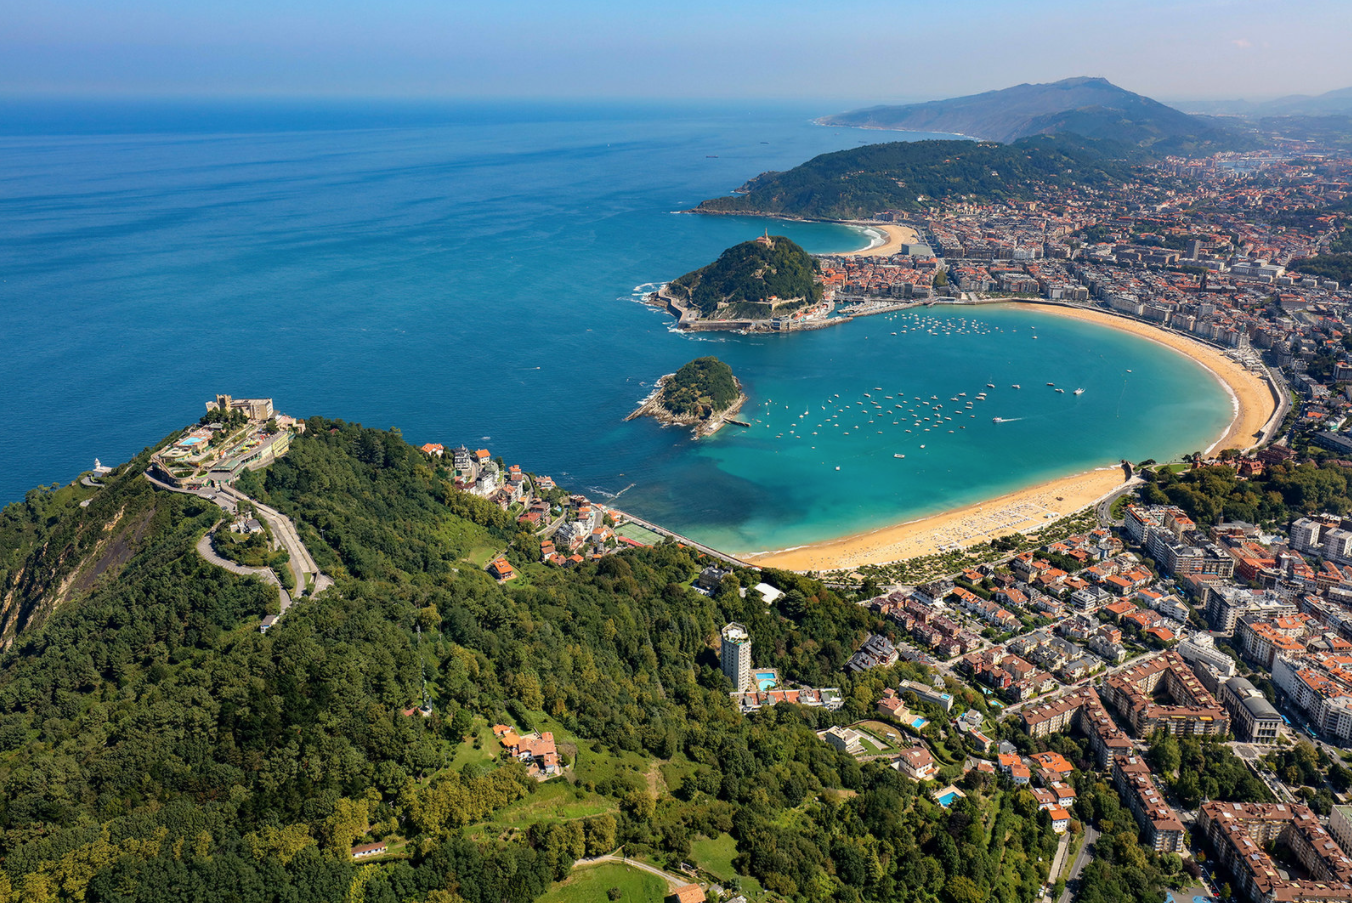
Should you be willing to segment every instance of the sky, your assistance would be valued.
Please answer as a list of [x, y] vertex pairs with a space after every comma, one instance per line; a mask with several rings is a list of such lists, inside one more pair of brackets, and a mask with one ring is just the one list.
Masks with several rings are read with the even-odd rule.
[[1352, 3], [1347, 0], [1006, 0], [889, 0], [846, 4], [823, 0], [550, 0], [50, 0], [0, 0], [0, 95], [336, 96], [484, 98], [769, 99], [861, 104], [924, 100], [1080, 75], [1102, 76], [1127, 89], [1163, 100], [1264, 98], [1352, 87], [1352, 55], [1345, 49], [1352, 30]]

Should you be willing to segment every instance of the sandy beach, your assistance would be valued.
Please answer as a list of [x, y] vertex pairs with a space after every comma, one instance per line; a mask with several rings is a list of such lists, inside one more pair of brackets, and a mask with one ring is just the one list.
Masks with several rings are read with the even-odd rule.
[[1029, 532], [1093, 503], [1124, 483], [1124, 471], [1119, 467], [1109, 467], [1054, 480], [948, 512], [864, 533], [790, 550], [741, 557], [754, 563], [797, 571], [851, 568], [866, 564], [896, 561], [930, 554], [947, 549], [965, 547], [1015, 532]]
[[883, 234], [885, 238], [883, 243], [872, 247], [849, 253], [843, 256], [889, 256], [899, 253], [903, 244], [914, 244], [919, 243], [919, 237], [913, 228], [903, 226], [880, 224], [861, 224], [854, 225], [860, 225]]
[[[1106, 467], [1058, 479], [955, 510], [884, 528], [794, 549], [742, 557], [759, 564], [800, 571], [841, 569], [902, 560], [971, 545], [1015, 532], [1026, 532], [1095, 503], [1121, 485], [1125, 475], [1119, 466]], [[1236, 411], [1227, 431], [1207, 451], [1251, 447], [1277, 407], [1265, 382], [1214, 348], [1153, 326], [1095, 311], [1049, 305], [1021, 304], [1022, 308], [1089, 321], [1129, 332], [1166, 346], [1197, 361], [1226, 387]]]

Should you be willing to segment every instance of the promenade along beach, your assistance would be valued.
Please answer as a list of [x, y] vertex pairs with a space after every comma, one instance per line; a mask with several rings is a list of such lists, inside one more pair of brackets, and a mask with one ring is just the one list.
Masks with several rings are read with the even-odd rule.
[[[758, 564], [799, 571], [843, 569], [922, 556], [946, 549], [969, 546], [1016, 532], [1029, 532], [1047, 524], [1055, 516], [1063, 516], [1096, 503], [1124, 484], [1125, 472], [1117, 463], [1106, 462], [1102, 467], [1050, 480], [987, 500], [890, 526], [794, 548], [744, 556]], [[1225, 430], [1206, 451], [1215, 452], [1228, 448], [1243, 449], [1253, 446], [1278, 408], [1267, 382], [1213, 347], [1174, 332], [1099, 311], [1050, 305], [1017, 303], [1004, 306], [1083, 321], [1130, 333], [1185, 355], [1209, 372], [1227, 390], [1234, 412]]]

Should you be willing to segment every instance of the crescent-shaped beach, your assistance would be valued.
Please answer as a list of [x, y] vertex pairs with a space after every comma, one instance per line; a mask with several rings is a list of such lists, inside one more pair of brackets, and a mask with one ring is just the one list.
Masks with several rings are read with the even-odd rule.
[[[1103, 467], [1054, 479], [961, 508], [865, 532], [790, 549], [742, 556], [756, 564], [798, 571], [828, 571], [898, 561], [983, 542], [1016, 532], [1028, 532], [1049, 522], [1049, 515], [1063, 516], [1089, 506], [1117, 490], [1124, 481], [1124, 470], [1115, 462], [1105, 461]], [[1257, 444], [1280, 407], [1273, 389], [1264, 378], [1240, 365], [1216, 348], [1179, 333], [1098, 310], [1050, 304], [1024, 303], [1015, 306], [1051, 315], [1073, 318], [1126, 332], [1167, 347], [1194, 360], [1225, 387], [1235, 409], [1226, 431], [1205, 451], [1212, 452], [1228, 448], [1247, 449]]]

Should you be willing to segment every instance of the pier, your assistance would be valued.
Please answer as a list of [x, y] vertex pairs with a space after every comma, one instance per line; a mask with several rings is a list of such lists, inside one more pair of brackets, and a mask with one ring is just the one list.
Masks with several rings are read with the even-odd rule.
[[735, 566], [759, 570], [758, 566], [741, 560], [656, 524], [622, 511], [616, 508], [611, 508], [612, 513], [661, 535], [669, 537], [681, 544], [689, 546], [704, 554]]

